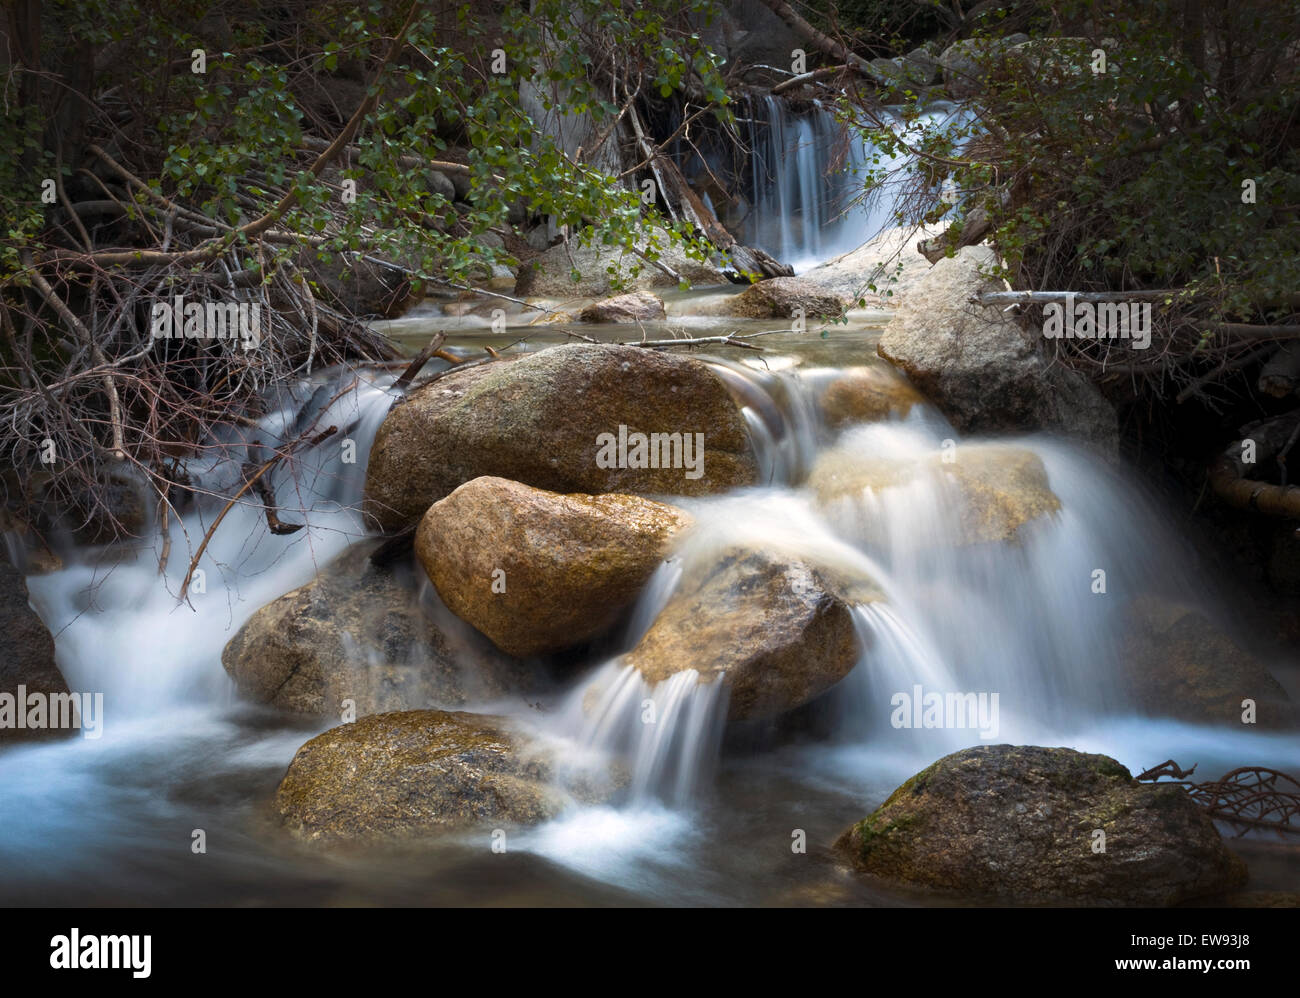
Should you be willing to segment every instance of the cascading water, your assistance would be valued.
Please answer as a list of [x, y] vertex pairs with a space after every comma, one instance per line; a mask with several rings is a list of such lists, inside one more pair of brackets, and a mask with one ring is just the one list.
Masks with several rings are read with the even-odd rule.
[[[887, 154], [851, 130], [819, 101], [795, 103], [780, 97], [768, 96], [750, 101], [748, 138], [750, 147], [750, 210], [744, 221], [740, 241], [763, 249], [799, 273], [856, 248], [895, 223], [889, 189], [911, 170], [911, 157], [905, 152]], [[937, 107], [921, 116], [914, 128], [916, 132], [942, 121], [960, 122], [949, 107]], [[888, 186], [868, 190], [868, 181], [891, 177]]]
[[[763, 899], [753, 868], [768, 848], [745, 838], [765, 807], [779, 823], [794, 808], [801, 826], [822, 837], [946, 751], [991, 740], [1073, 746], [1114, 755], [1132, 767], [1186, 753], [1209, 771], [1244, 761], [1293, 769], [1300, 750], [1294, 735], [1226, 732], [1130, 715], [1119, 693], [1123, 667], [1115, 639], [1125, 602], [1150, 589], [1198, 596], [1154, 514], [1121, 478], [1075, 447], [1038, 437], [988, 444], [962, 439], [929, 406], [915, 406], [907, 416], [831, 431], [817, 402], [836, 370], [764, 362], [711, 361], [743, 402], [764, 472], [764, 485], [723, 496], [684, 500], [698, 527], [651, 581], [628, 622], [622, 646], [631, 650], [660, 615], [688, 567], [739, 545], [806, 562], [880, 594], [853, 607], [861, 657], [849, 675], [811, 705], [830, 735], [738, 756], [722, 747], [729, 691], [724, 681], [699, 682], [696, 660], [656, 687], [617, 656], [581, 675], [551, 704], [494, 703], [564, 749], [575, 769], [614, 756], [627, 768], [629, 793], [613, 806], [581, 806], [511, 841], [549, 866], [511, 868], [538, 898], [591, 898], [593, 881], [641, 897], [681, 903]], [[453, 841], [422, 856], [420, 875], [379, 855], [355, 874], [285, 851], [282, 834], [260, 812], [296, 749], [329, 721], [295, 721], [238, 703], [220, 661], [222, 646], [257, 608], [302, 583], [365, 532], [356, 511], [370, 442], [392, 399], [388, 377], [330, 371], [276, 408], [248, 438], [269, 445], [333, 424], [340, 432], [298, 455], [276, 488], [285, 515], [311, 524], [291, 537], [268, 534], [259, 505], [234, 506], [201, 561], [208, 590], [176, 603], [191, 551], [220, 507], [207, 507], [171, 524], [172, 554], [163, 578], [156, 571], [161, 539], [100, 568], [91, 556], [29, 582], [34, 604], [57, 637], [59, 663], [74, 689], [105, 692], [104, 738], [6, 748], [0, 759], [0, 864], [9, 897], [30, 902], [91, 897], [159, 903], [254, 903], [346, 899], [471, 902], [497, 876], [486, 851]], [[972, 542], [951, 471], [989, 448], [996, 458], [1010, 448], [1032, 455], [1061, 506], [1025, 522], [1014, 542]], [[924, 693], [999, 696], [962, 727], [899, 724], [895, 697]], [[234, 461], [190, 469], [203, 482], [228, 485], [239, 472]], [[189, 847], [194, 830], [205, 830], [212, 854], [193, 861]], [[1089, 588], [1098, 568], [1108, 573], [1104, 596]], [[355, 443], [355, 464], [342, 459], [344, 438]], [[864, 488], [835, 491], [842, 481], [867, 483]]]
[[[1145, 743], [1143, 725], [1169, 739], [1171, 723], [1131, 716], [1120, 647], [1126, 609], [1138, 594], [1159, 594], [1194, 603], [1204, 601], [1172, 536], [1147, 501], [1089, 453], [1063, 442], [1033, 437], [993, 442], [963, 441], [928, 405], [903, 417], [849, 428], [836, 437], [820, 424], [814, 399], [835, 371], [765, 372], [734, 363], [714, 366], [729, 379], [746, 380], [745, 408], [769, 486], [715, 498], [684, 501], [698, 525], [677, 553], [677, 561], [707, 561], [730, 547], [754, 548], [829, 569], [839, 578], [882, 592], [884, 598], [853, 607], [862, 653], [857, 667], [818, 704], [830, 721], [832, 742], [918, 767], [962, 746], [993, 743], [1058, 744], [1065, 739], [1097, 740], [1099, 731], [1120, 726], [1128, 743]], [[655, 796], [679, 805], [715, 764], [708, 751], [720, 743], [716, 714], [726, 706], [714, 683], [698, 683], [693, 661], [655, 688], [617, 657], [604, 665], [559, 716], [558, 732], [631, 759], [637, 801]], [[1061, 504], [1018, 525], [1012, 537], [993, 541], [981, 534], [953, 470], [989, 467], [1013, 481], [1023, 466], [1041, 467], [1046, 497]], [[666, 603], [683, 572], [662, 572], [643, 599], [627, 643], [631, 648]], [[1219, 750], [1258, 754], [1262, 741], [1286, 755], [1288, 739], [1225, 735]], [[921, 708], [930, 694], [963, 716], [925, 716]], [[868, 483], [825, 498], [818, 487], [843, 480]], [[1192, 727], [1175, 725], [1179, 738], [1200, 741]], [[649, 705], [664, 709], [650, 722], [643, 714]], [[1104, 573], [1104, 592], [1095, 591], [1099, 571]]]

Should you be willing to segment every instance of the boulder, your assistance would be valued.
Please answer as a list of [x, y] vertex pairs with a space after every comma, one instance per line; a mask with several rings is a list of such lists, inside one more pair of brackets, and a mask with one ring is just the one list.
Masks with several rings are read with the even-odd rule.
[[1029, 36], [1023, 33], [1017, 33], [1001, 38], [977, 37], [957, 40], [939, 55], [938, 62], [942, 70], [945, 87], [951, 97], [960, 98], [972, 96], [981, 92], [989, 76], [1000, 71], [1011, 50], [1017, 46], [1029, 41]]
[[667, 317], [663, 300], [648, 292], [639, 291], [604, 299], [598, 302], [593, 303], [582, 310], [579, 317], [581, 321], [599, 323], [635, 323], [645, 321], [663, 320]]
[[455, 185], [447, 175], [437, 170], [427, 170], [425, 174], [429, 192], [451, 202], [457, 199], [457, 190]]
[[[685, 670], [696, 669], [702, 682], [724, 681], [729, 689], [728, 720], [742, 720], [774, 717], [812, 701], [846, 676], [857, 662], [859, 651], [850, 606], [836, 592], [840, 586], [823, 571], [803, 563], [786, 561], [761, 551], [732, 548], [713, 558], [688, 566], [678, 588], [637, 646], [624, 657], [650, 683], [660, 683]], [[859, 602], [878, 597], [876, 593], [856, 593]]]
[[296, 713], [323, 715], [340, 712], [343, 699], [353, 699], [357, 716], [411, 708], [464, 705], [468, 701], [501, 696], [522, 681], [519, 668], [437, 622], [419, 600], [414, 579], [402, 580], [395, 570], [374, 565], [368, 559], [376, 543], [366, 542], [355, 546], [320, 572], [315, 580], [269, 603], [253, 614], [222, 651], [222, 663], [244, 698]]
[[906, 416], [915, 405], [924, 405], [925, 398], [904, 379], [891, 369], [882, 366], [868, 367], [843, 368], [818, 395], [818, 405], [826, 426], [836, 430], [858, 423], [876, 422]]
[[1109, 906], [1170, 906], [1198, 897], [1228, 892], [1246, 882], [1245, 864], [1227, 849], [1213, 823], [1181, 786], [1137, 783], [1124, 766], [1109, 757], [1060, 748], [999, 745], [970, 748], [945, 757], [902, 784], [878, 810], [843, 833], [834, 846], [859, 872], [894, 883], [1032, 904], [1055, 903]]
[[[992, 444], [962, 444], [949, 453], [933, 453], [910, 460], [891, 458], [865, 458], [855, 449], [839, 448], [822, 452], [807, 482], [822, 506], [834, 512], [848, 504], [851, 510], [863, 501], [864, 494], [930, 481], [951, 512], [954, 530], [935, 538], [963, 545], [1019, 542], [1024, 527], [1061, 510], [1060, 499], [1052, 492], [1042, 460], [1031, 451], [1010, 445]], [[870, 532], [878, 525], [875, 517], [855, 518], [855, 522], [868, 532], [868, 540], [883, 540]]]
[[740, 294], [727, 299], [720, 310], [722, 314], [745, 318], [793, 318], [801, 308], [804, 318], [839, 318], [843, 313], [847, 303], [837, 295], [826, 291], [818, 284], [796, 277], [775, 277], [752, 284]]
[[[24, 687], [26, 695], [38, 694], [45, 698], [70, 692], [55, 660], [55, 643], [49, 631], [30, 605], [28, 592], [24, 576], [0, 555], [0, 627], [5, 635], [9, 650], [0, 661], [0, 693], [6, 693], [18, 700], [19, 686]], [[67, 736], [73, 733], [72, 729], [50, 728], [21, 728], [0, 726], [0, 744], [29, 739]]]
[[[603, 298], [626, 291], [678, 286], [676, 279], [639, 256], [616, 247], [584, 245], [571, 241], [553, 246], [519, 268], [514, 292], [516, 296], [559, 298]], [[719, 269], [709, 263], [689, 258], [683, 249], [671, 247], [666, 232], [658, 234], [658, 260], [679, 276], [695, 285], [725, 284], [726, 279]]]
[[916, 249], [916, 241], [936, 236], [944, 230], [942, 225], [915, 229], [898, 227], [887, 229], [855, 249], [804, 272], [798, 278], [855, 305], [859, 303], [872, 308], [893, 308], [899, 306], [931, 265]]
[[1116, 412], [1089, 381], [1059, 364], [1050, 364], [1041, 348], [1039, 330], [1025, 330], [996, 307], [974, 304], [971, 300], [979, 291], [1000, 289], [1000, 285], [980, 272], [996, 263], [994, 251], [984, 246], [966, 246], [955, 257], [940, 259], [913, 287], [880, 338], [877, 353], [904, 371], [912, 382], [962, 432], [995, 432], [1049, 430], [1081, 439], [1112, 457], [1118, 448], [1118, 425]]
[[[319, 844], [417, 837], [444, 830], [533, 824], [556, 816], [571, 800], [554, 779], [554, 764], [548, 753], [532, 743], [504, 718], [460, 712], [421, 710], [373, 715], [329, 730], [305, 743], [296, 753], [276, 793], [274, 806], [284, 826], [299, 839]], [[594, 799], [613, 787], [613, 778], [608, 786], [580, 786], [575, 792], [581, 798]]]
[[1245, 651], [1196, 608], [1151, 596], [1140, 597], [1129, 606], [1121, 653], [1127, 681], [1138, 706], [1149, 715], [1171, 717], [1195, 723], [1213, 723], [1242, 728], [1243, 700], [1250, 699], [1256, 703], [1256, 725], [1271, 728], [1300, 729], [1300, 706], [1291, 701], [1282, 687], [1263, 664]]
[[676, 536], [691, 520], [677, 508], [631, 495], [561, 495], [500, 478], [482, 477], [466, 483], [428, 509], [416, 533], [415, 553], [448, 608], [490, 638], [501, 650], [518, 657], [539, 655], [578, 645], [600, 636], [621, 618], [668, 553]]
[[[756, 483], [758, 471], [744, 419], [721, 380], [704, 363], [688, 357], [627, 346], [576, 344], [550, 348], [516, 359], [452, 372], [411, 393], [388, 416], [376, 434], [367, 469], [364, 504], [365, 513], [383, 529], [396, 529], [416, 522], [432, 504], [475, 477], [497, 476], [559, 493], [626, 493], [636, 495], [704, 495]], [[646, 448], [637, 448], [635, 434], [661, 434], [652, 457]], [[647, 463], [677, 467], [641, 467], [643, 457]]]

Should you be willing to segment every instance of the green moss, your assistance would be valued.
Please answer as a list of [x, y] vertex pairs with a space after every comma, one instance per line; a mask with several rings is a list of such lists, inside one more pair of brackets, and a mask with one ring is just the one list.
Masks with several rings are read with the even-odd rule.
[[872, 853], [876, 849], [897, 832], [918, 827], [921, 821], [916, 815], [904, 814], [894, 817], [883, 817], [883, 808], [859, 822], [855, 829], [858, 842], [859, 856], [864, 863]]
[[1131, 775], [1128, 769], [1109, 757], [1100, 756], [1096, 769], [1100, 775], [1111, 778], [1121, 778], [1125, 780], [1131, 779]]

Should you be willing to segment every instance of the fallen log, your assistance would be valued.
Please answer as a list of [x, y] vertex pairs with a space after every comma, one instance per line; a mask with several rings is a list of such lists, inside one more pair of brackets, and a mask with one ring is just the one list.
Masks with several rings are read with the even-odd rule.
[[1258, 379], [1257, 386], [1262, 393], [1278, 398], [1283, 398], [1295, 391], [1300, 384], [1300, 342], [1290, 342], [1277, 349], [1263, 366]]
[[639, 145], [659, 186], [672, 217], [677, 218], [677, 211], [699, 231], [709, 243], [729, 258], [732, 266], [725, 273], [735, 283], [750, 283], [749, 274], [759, 274], [763, 277], [793, 276], [793, 268], [781, 263], [759, 248], [740, 245], [691, 187], [671, 158], [662, 154], [661, 149], [650, 145], [636, 110], [631, 108], [629, 115]]
[[[1300, 520], [1300, 486], [1285, 484], [1286, 459], [1300, 429], [1300, 411], [1294, 411], [1283, 416], [1250, 424], [1242, 428], [1243, 438], [1232, 443], [1211, 466], [1208, 481], [1212, 492], [1228, 505], [1265, 515]], [[1258, 469], [1271, 458], [1282, 467], [1283, 484], [1277, 484], [1250, 477], [1248, 472]], [[1251, 449], [1254, 460], [1248, 463], [1245, 459]]]
[[955, 224], [939, 236], [917, 243], [917, 250], [933, 265], [948, 254], [949, 249], [958, 250], [965, 246], [975, 245], [982, 241], [992, 227], [992, 219], [988, 211], [982, 206], [977, 206], [965, 218], [959, 231], [953, 236]]

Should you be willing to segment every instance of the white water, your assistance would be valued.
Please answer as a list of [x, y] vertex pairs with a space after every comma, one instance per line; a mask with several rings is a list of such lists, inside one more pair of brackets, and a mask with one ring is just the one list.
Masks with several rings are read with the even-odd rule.
[[[946, 752], [986, 741], [977, 730], [894, 728], [890, 698], [919, 685], [928, 691], [999, 693], [997, 742], [1063, 744], [1113, 755], [1136, 771], [1172, 756], [1211, 774], [1247, 762], [1295, 770], [1300, 742], [1294, 735], [1225, 732], [1129, 715], [1119, 694], [1115, 632], [1124, 603], [1139, 591], [1172, 591], [1184, 599], [1204, 597], [1155, 512], [1118, 476], [1070, 446], [1046, 438], [1017, 441], [1040, 456], [1063, 509], [1027, 530], [1019, 545], [955, 545], [950, 497], [942, 478], [919, 476], [912, 484], [865, 494], [856, 506], [824, 511], [800, 480], [831, 443], [812, 402], [818, 379], [793, 372], [761, 376], [727, 365], [770, 402], [747, 410], [770, 484], [688, 504], [700, 525], [686, 546], [655, 576], [630, 621], [623, 645], [631, 648], [670, 598], [686, 562], [744, 543], [832, 569], [842, 579], [871, 581], [886, 597], [855, 610], [862, 648], [859, 666], [824, 699], [827, 738], [734, 758], [733, 782], [755, 772], [770, 806], [816, 798], [860, 815], [902, 780]], [[221, 648], [254, 610], [298, 585], [364, 532], [355, 508], [371, 439], [391, 400], [381, 376], [336, 400], [317, 422], [341, 431], [296, 461], [298, 480], [276, 479], [285, 519], [306, 519], [311, 527], [287, 538], [269, 535], [256, 505], [233, 509], [202, 560], [208, 591], [176, 602], [191, 550], [212, 520], [212, 507], [172, 525], [172, 553], [164, 579], [156, 574], [159, 539], [109, 569], [79, 564], [30, 582], [34, 603], [57, 636], [59, 662], [73, 689], [105, 692], [105, 738], [8, 749], [0, 757], [0, 874], [40, 897], [42, 869], [115, 898], [136, 875], [167, 901], [166, 878], [193, 878], [193, 867], [179, 865], [195, 826], [217, 833], [232, 865], [223, 876], [255, 899], [277, 882], [302, 891], [322, 862], [312, 857], [304, 873], [288, 873], [274, 827], [257, 834], [250, 817], [270, 795], [295, 749], [321, 727], [265, 716], [250, 725], [220, 664]], [[575, 767], [605, 756], [621, 756], [631, 779], [627, 799], [613, 806], [578, 808], [515, 842], [556, 865], [654, 900], [698, 901], [734, 895], [706, 827], [732, 838], [745, 817], [715, 804], [727, 696], [723, 683], [699, 684], [690, 665], [655, 689], [615, 658], [578, 675], [544, 727], [569, 747]], [[921, 409], [907, 419], [850, 429], [833, 442], [842, 456], [921, 463], [955, 435], [933, 411]], [[299, 404], [287, 399], [254, 435], [265, 444], [289, 435]], [[196, 468], [209, 484], [232, 480], [234, 465]], [[1107, 569], [1108, 594], [1090, 593], [1091, 572]], [[340, 438], [356, 442], [356, 464], [342, 464]], [[333, 371], [317, 404], [344, 386]], [[535, 719], [523, 703], [492, 706]], [[736, 843], [738, 864], [751, 847]]]
[[[769, 96], [750, 102], [748, 131], [753, 199], [740, 236], [741, 242], [763, 249], [799, 273], [852, 250], [895, 223], [893, 190], [909, 181], [914, 165], [906, 152], [887, 154], [847, 127], [819, 102], [796, 105], [786, 99]], [[915, 135], [938, 122], [945, 122], [953, 112], [946, 106], [924, 114], [907, 134]]]

